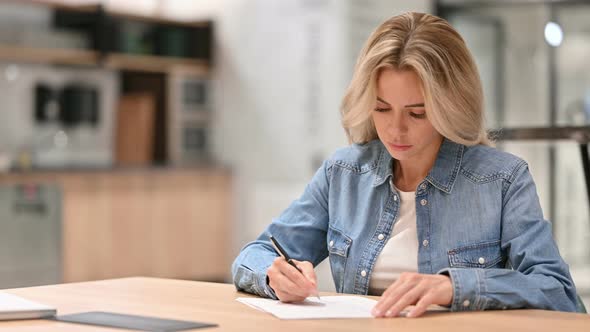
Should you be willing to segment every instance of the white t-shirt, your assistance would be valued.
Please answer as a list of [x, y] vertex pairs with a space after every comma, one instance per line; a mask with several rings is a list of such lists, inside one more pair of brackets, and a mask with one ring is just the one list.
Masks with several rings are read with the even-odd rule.
[[400, 206], [392, 233], [375, 263], [369, 283], [369, 294], [374, 295], [379, 295], [393, 283], [399, 277], [402, 272], [418, 272], [418, 266], [417, 258], [418, 254], [418, 242], [417, 237], [415, 192], [405, 192], [398, 190], [400, 197]]

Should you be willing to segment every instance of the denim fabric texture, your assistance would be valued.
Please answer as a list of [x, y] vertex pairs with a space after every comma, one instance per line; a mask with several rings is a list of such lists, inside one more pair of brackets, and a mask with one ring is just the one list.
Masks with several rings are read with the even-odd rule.
[[[433, 167], [425, 179], [416, 187], [416, 210], [418, 241], [418, 267], [420, 274], [449, 274], [453, 285], [452, 311], [528, 308], [576, 312], [576, 291], [567, 265], [561, 257], [552, 235], [550, 223], [544, 219], [534, 182], [525, 161], [511, 154], [481, 145], [468, 147], [444, 139]], [[266, 281], [266, 271], [277, 256], [269, 240], [269, 235], [276, 237], [294, 259], [309, 261], [316, 265], [328, 257], [337, 292], [367, 295], [373, 265], [393, 230], [400, 204], [399, 194], [391, 184], [393, 159], [380, 141], [376, 140], [362, 145], [353, 145], [340, 149], [320, 167], [300, 197], [272, 222], [258, 238], [244, 247], [232, 265], [233, 280], [237, 289], [276, 299], [276, 295]]]

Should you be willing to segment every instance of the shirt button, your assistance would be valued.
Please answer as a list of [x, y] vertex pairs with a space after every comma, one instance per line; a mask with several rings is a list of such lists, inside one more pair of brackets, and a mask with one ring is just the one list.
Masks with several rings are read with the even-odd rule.
[[420, 202], [421, 205], [424, 206], [429, 202], [425, 199], [422, 199]]
[[332, 241], [329, 242], [329, 247], [333, 247], [334, 243], [333, 239]]
[[464, 308], [465, 307], [468, 307], [470, 305], [470, 301], [469, 300], [465, 300], [463, 303]]
[[482, 257], [481, 256], [478, 260], [479, 264], [483, 264], [482, 265], [485, 263], [485, 259]]
[[429, 244], [429, 242], [426, 238], [422, 243], [424, 247], [427, 247]]
[[394, 195], [393, 198], [394, 201], [397, 201], [398, 197], [397, 199], [397, 195]]
[[426, 184], [421, 184], [420, 187], [420, 189], [424, 190], [425, 188], [426, 190]]
[[384, 239], [384, 235], [383, 234], [379, 234], [378, 237], [379, 240], [383, 240]]
[[366, 277], [367, 274], [365, 270], [362, 270], [361, 272], [361, 276], [364, 277]]

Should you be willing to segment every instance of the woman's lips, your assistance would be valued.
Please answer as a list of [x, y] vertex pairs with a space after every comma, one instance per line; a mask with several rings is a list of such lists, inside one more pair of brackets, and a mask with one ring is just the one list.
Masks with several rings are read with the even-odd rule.
[[393, 144], [389, 143], [390, 148], [395, 151], [405, 151], [411, 148], [413, 146], [411, 145]]

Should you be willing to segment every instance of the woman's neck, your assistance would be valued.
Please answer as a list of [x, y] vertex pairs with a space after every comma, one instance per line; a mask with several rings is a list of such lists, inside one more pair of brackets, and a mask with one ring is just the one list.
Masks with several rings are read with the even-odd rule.
[[407, 192], [416, 191], [417, 186], [421, 183], [428, 174], [432, 168], [436, 159], [436, 154], [431, 160], [419, 162], [412, 160], [402, 161], [398, 160], [394, 160], [393, 164], [394, 182], [395, 185], [399, 190]]

